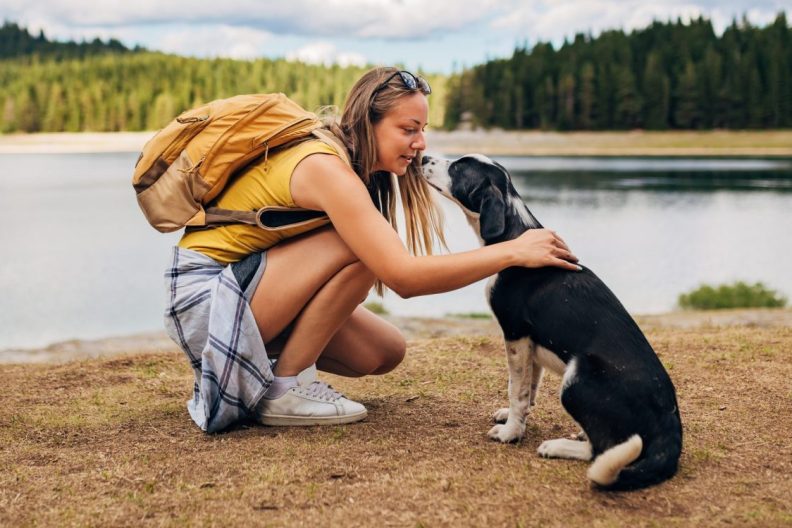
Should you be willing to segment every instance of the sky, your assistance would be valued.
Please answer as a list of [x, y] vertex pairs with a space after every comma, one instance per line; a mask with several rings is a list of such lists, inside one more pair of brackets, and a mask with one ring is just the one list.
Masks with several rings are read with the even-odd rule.
[[1, 0], [0, 19], [16, 22], [34, 32], [42, 29], [50, 40], [117, 39], [128, 46], [140, 45], [149, 49], [197, 57], [228, 57], [242, 59], [283, 57], [304, 62], [349, 65], [378, 65], [401, 64], [407, 68], [447, 74], [495, 58], [510, 57], [516, 46], [550, 41], [558, 46], [578, 33], [597, 35], [604, 30], [620, 28], [628, 31], [646, 26], [653, 20], [689, 20], [701, 15], [710, 19], [719, 34], [736, 18], [746, 17], [753, 25], [767, 25], [783, 10], [792, 22], [792, 0], [580, 0], [223, 0], [210, 2], [201, 0]]

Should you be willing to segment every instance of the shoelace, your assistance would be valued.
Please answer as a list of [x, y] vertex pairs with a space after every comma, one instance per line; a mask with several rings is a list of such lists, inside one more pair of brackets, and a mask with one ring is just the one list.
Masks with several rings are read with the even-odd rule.
[[318, 380], [312, 382], [309, 386], [300, 388], [306, 394], [312, 397], [323, 399], [327, 401], [335, 401], [344, 396], [325, 382], [319, 381]]

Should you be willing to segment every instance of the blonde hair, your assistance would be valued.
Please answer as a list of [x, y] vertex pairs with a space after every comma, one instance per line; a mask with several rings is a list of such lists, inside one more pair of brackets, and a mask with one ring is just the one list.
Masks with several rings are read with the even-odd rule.
[[[377, 162], [374, 126], [393, 108], [398, 105], [402, 97], [416, 93], [417, 89], [409, 89], [396, 73], [398, 69], [390, 67], [373, 68], [363, 75], [350, 90], [339, 122], [334, 116], [325, 116], [325, 125], [347, 146], [353, 169], [366, 185], [376, 207], [397, 231], [395, 187], [399, 189], [405, 220], [407, 246], [412, 255], [431, 255], [434, 239], [438, 240], [443, 247], [447, 247], [443, 234], [443, 220], [442, 213], [431, 194], [430, 188], [421, 175], [421, 157], [420, 153], [413, 159], [404, 176], [397, 178], [391, 173], [374, 171]], [[381, 281], [376, 282], [376, 291], [381, 296], [384, 289]], [[389, 76], [394, 76], [384, 85]]]

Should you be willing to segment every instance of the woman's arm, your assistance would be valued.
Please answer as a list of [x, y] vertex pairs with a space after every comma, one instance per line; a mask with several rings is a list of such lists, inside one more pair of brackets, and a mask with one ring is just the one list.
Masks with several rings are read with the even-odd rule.
[[530, 230], [517, 239], [461, 253], [436, 256], [413, 256], [407, 250], [398, 235], [374, 206], [366, 188], [357, 175], [353, 172], [336, 156], [317, 154], [306, 157], [295, 169], [290, 183], [293, 200], [301, 207], [325, 211], [336, 230], [352, 251], [384, 284], [404, 298], [420, 295], [450, 291], [467, 285], [494, 274], [509, 266], [537, 267], [551, 265], [577, 270], [577, 266], [567, 260], [577, 261], [564, 244], [553, 232], [546, 230]]

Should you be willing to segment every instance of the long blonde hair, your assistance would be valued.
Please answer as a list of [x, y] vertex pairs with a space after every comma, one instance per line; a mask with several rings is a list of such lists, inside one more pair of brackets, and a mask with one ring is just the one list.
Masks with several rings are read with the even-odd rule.
[[[397, 178], [391, 173], [373, 170], [377, 162], [374, 126], [393, 108], [397, 105], [402, 97], [416, 93], [416, 89], [409, 89], [396, 73], [398, 69], [390, 67], [379, 67], [366, 72], [350, 90], [339, 123], [335, 116], [325, 116], [325, 125], [347, 146], [353, 169], [366, 185], [375, 205], [397, 232], [395, 186], [399, 189], [405, 220], [407, 247], [413, 255], [431, 255], [434, 239], [438, 240], [442, 246], [446, 247], [443, 231], [443, 219], [441, 211], [432, 197], [430, 188], [421, 175], [421, 153], [415, 156], [403, 177]], [[383, 285], [377, 280], [376, 287], [377, 294], [383, 295]], [[389, 76], [394, 76], [384, 85]]]

